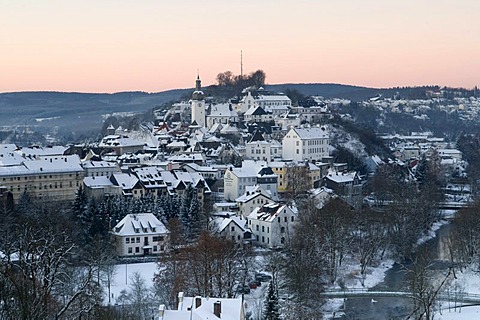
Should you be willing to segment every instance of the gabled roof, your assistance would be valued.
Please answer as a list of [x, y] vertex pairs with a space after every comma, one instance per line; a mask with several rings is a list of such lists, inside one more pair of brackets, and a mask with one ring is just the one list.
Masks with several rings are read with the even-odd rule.
[[113, 230], [115, 235], [120, 236], [136, 236], [156, 234], [165, 234], [169, 233], [169, 232], [163, 223], [158, 220], [152, 213], [139, 213], [137, 214], [128, 214], [119, 222], [115, 226]]
[[265, 141], [265, 140], [261, 132], [257, 129], [254, 133], [252, 137], [249, 141], [249, 143], [257, 141]]
[[248, 228], [247, 221], [247, 220], [242, 218], [242, 216], [231, 216], [229, 217], [217, 217], [212, 220], [212, 223], [216, 226], [219, 233], [223, 232], [229, 225], [234, 224], [238, 226], [242, 231], [243, 232], [250, 232], [252, 231]]
[[245, 116], [254, 115], [263, 115], [268, 113], [261, 107], [259, 106], [252, 106], [252, 107], [248, 109], [245, 113]]
[[125, 173], [114, 173], [110, 178], [113, 183], [121, 187], [125, 190], [129, 190], [134, 188], [135, 186], [139, 181], [139, 179], [134, 175], [129, 174]]
[[246, 186], [245, 189], [246, 189], [245, 193], [236, 199], [234, 200], [238, 203], [245, 203], [250, 201], [259, 196], [263, 196], [267, 198], [267, 199], [271, 199], [271, 195], [260, 186], [256, 185], [254, 186]]
[[296, 215], [299, 213], [296, 207], [288, 207], [287, 205], [283, 205], [276, 203], [269, 203], [259, 207], [255, 208], [252, 212], [248, 217], [249, 219], [260, 220], [270, 222], [274, 221], [284, 210], [289, 211]]

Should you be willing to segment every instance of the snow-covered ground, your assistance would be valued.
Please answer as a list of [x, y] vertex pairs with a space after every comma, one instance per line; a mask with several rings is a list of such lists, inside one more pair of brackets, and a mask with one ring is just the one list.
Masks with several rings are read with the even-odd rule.
[[[116, 265], [112, 284], [110, 290], [112, 299], [110, 303], [114, 305], [116, 300], [120, 295], [121, 290], [129, 290], [129, 286], [131, 282], [131, 277], [136, 271], [142, 276], [146, 283], [147, 287], [151, 288], [153, 285], [153, 279], [154, 273], [158, 271], [156, 262], [148, 262], [146, 263], [124, 264]], [[108, 303], [108, 288], [105, 288], [106, 295], [105, 302]]]

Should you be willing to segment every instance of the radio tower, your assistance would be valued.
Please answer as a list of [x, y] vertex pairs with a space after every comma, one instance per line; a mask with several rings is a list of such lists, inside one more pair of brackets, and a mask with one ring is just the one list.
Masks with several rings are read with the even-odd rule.
[[243, 77], [243, 53], [241, 49], [241, 53], [240, 66], [240, 72], [241, 70], [240, 74], [242, 79]]

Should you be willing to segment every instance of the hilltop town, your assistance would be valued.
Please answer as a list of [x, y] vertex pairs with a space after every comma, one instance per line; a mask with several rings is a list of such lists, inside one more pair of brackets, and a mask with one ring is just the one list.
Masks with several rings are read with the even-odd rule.
[[[326, 312], [310, 292], [363, 284], [373, 270], [387, 260], [400, 262], [410, 258], [437, 223], [445, 224], [447, 219], [461, 219], [455, 222], [475, 231], [479, 173], [478, 128], [480, 101], [476, 91], [433, 87], [423, 90], [422, 97], [407, 98], [399, 92], [387, 97], [380, 94], [362, 101], [304, 95], [297, 91], [277, 92], [266, 89], [264, 77], [236, 91], [221, 82], [215, 90], [235, 94], [230, 97], [212, 95], [202, 85], [199, 75], [189, 98], [153, 109], [148, 120], [130, 128], [121, 127], [121, 120], [111, 116], [104, 120], [104, 133], [99, 140], [65, 145], [34, 145], [0, 144], [0, 190], [2, 226], [0, 279], [5, 282], [9, 274], [13, 279], [3, 290], [16, 298], [5, 303], [4, 314], [14, 313], [33, 296], [42, 297], [31, 304], [40, 310], [37, 317], [68, 317], [77, 311], [96, 318], [147, 318], [154, 312], [157, 320], [186, 319], [193, 313], [219, 319], [230, 310], [228, 319], [260, 319], [262, 313], [287, 319], [300, 312], [305, 319]], [[110, 286], [116, 265], [139, 262], [159, 263], [149, 290], [138, 273], [132, 281], [139, 286], [119, 297], [111, 295]], [[457, 232], [451, 237], [450, 266], [468, 265], [477, 258], [478, 239], [468, 239], [468, 232]], [[15, 271], [16, 267], [31, 275], [30, 281]], [[23, 296], [16, 292], [15, 286], [28, 288]], [[57, 307], [51, 307], [47, 300], [55, 300]], [[43, 249], [32, 244], [41, 240]], [[441, 288], [432, 283], [431, 292]], [[62, 275], [53, 273], [52, 269], [62, 270]]]

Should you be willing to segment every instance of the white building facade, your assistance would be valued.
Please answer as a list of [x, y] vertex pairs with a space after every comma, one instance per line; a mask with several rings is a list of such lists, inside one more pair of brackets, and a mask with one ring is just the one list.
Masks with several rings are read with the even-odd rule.
[[329, 155], [329, 145], [330, 141], [327, 129], [323, 127], [315, 127], [311, 128], [293, 128], [288, 131], [282, 141], [282, 155], [284, 160], [303, 161], [307, 160], [309, 161], [313, 160], [320, 161]]
[[294, 227], [298, 222], [298, 211], [295, 207], [291, 207], [275, 203], [269, 203], [254, 209], [248, 217], [248, 225], [252, 232], [257, 244], [264, 247], [275, 248], [284, 247], [288, 242], [294, 231]]

